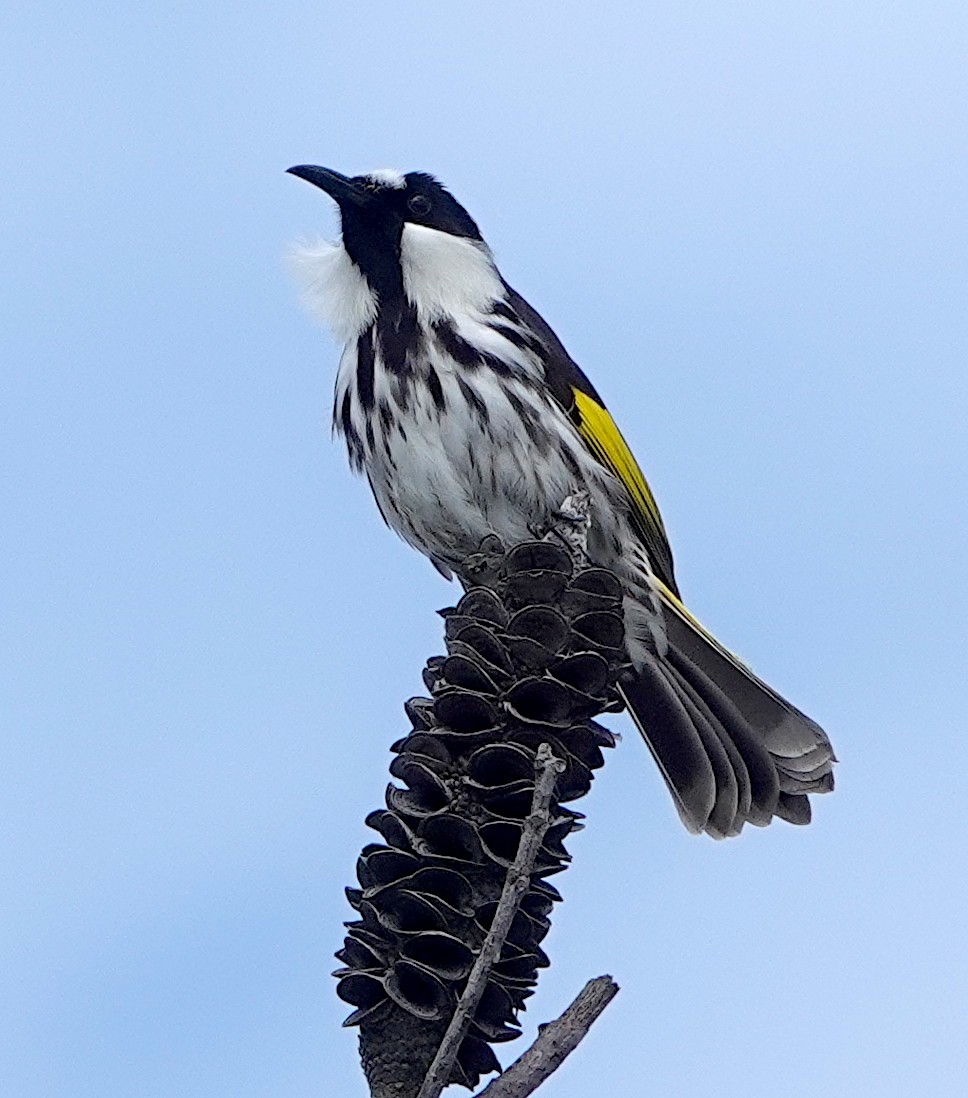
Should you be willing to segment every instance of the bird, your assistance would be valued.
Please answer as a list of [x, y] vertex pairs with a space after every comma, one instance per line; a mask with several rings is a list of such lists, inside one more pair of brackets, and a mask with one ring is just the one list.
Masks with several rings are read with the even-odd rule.
[[612, 570], [621, 581], [628, 667], [618, 687], [689, 831], [719, 839], [739, 834], [745, 823], [764, 827], [777, 817], [797, 825], [811, 822], [811, 796], [833, 789], [835, 753], [824, 730], [777, 693], [709, 632], [685, 606], [675, 577], [672, 552], [654, 494], [604, 401], [541, 315], [504, 280], [475, 220], [443, 184], [427, 172], [383, 169], [351, 177], [316, 165], [296, 165], [287, 172], [319, 188], [338, 205], [342, 239], [308, 246], [297, 253], [307, 301], [343, 345], [335, 383], [333, 422], [354, 470], [365, 475], [385, 523], [450, 578], [490, 534], [511, 546], [553, 523], [557, 505], [576, 492], [588, 493], [588, 556], [593, 564]]

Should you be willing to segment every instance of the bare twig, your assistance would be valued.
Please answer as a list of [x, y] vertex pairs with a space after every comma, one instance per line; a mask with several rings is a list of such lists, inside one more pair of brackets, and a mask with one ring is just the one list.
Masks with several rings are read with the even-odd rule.
[[601, 976], [589, 981], [572, 1003], [558, 1019], [541, 1027], [534, 1043], [497, 1078], [487, 1085], [476, 1098], [527, 1098], [554, 1072], [587, 1034], [591, 1026], [618, 991], [619, 987], [610, 976]]
[[536, 779], [530, 813], [524, 822], [516, 855], [507, 873], [504, 887], [492, 923], [442, 1041], [416, 1098], [438, 1098], [448, 1081], [461, 1043], [485, 989], [490, 972], [499, 957], [515, 914], [522, 898], [529, 887], [539, 849], [550, 823], [549, 807], [556, 778], [564, 769], [564, 763], [556, 757], [548, 744], [541, 744], [536, 755]]

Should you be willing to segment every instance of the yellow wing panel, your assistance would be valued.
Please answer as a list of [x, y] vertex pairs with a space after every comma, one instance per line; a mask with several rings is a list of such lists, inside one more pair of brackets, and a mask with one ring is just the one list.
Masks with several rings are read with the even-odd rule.
[[577, 388], [573, 388], [574, 406], [578, 416], [578, 429], [583, 439], [595, 457], [619, 479], [628, 493], [636, 526], [646, 545], [655, 570], [674, 591], [671, 554], [662, 519], [652, 492], [633, 455], [609, 412], [593, 398]]

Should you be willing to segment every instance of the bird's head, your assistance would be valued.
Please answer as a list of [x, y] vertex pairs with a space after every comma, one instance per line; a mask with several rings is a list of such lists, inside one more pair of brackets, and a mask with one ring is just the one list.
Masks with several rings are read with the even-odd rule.
[[[376, 307], [394, 307], [405, 300], [428, 319], [464, 308], [481, 308], [502, 295], [503, 287], [489, 251], [473, 218], [439, 181], [427, 173], [382, 170], [352, 177], [319, 166], [302, 165], [289, 168], [288, 172], [320, 188], [338, 204], [342, 227], [342, 251], [351, 263], [357, 283], [361, 277]], [[352, 275], [344, 280], [344, 285], [327, 275], [325, 292], [338, 296], [349, 292]]]

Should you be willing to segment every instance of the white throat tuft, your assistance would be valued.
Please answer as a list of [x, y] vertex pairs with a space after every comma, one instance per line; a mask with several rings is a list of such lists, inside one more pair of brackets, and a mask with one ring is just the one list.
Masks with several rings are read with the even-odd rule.
[[291, 265], [302, 288], [302, 299], [307, 308], [327, 326], [338, 340], [345, 343], [354, 339], [374, 321], [377, 310], [377, 298], [359, 269], [353, 262], [342, 245], [321, 240], [313, 244], [296, 247], [291, 254]]
[[489, 250], [484, 243], [413, 223], [406, 223], [403, 228], [401, 243], [401, 263], [405, 294], [417, 310], [418, 318], [424, 321], [432, 321], [447, 315], [488, 311], [493, 302], [504, 296], [504, 287]]

